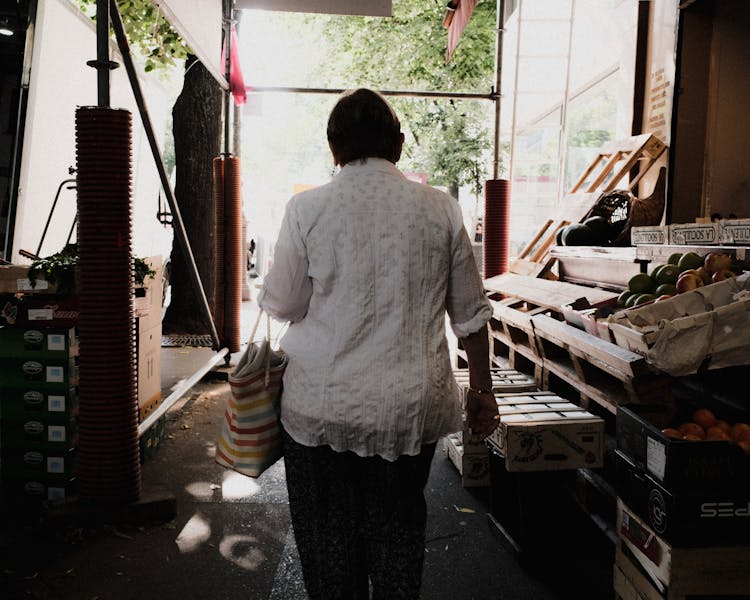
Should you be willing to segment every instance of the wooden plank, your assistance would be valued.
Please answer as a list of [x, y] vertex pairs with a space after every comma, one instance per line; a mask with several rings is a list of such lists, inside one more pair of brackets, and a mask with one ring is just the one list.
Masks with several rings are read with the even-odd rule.
[[510, 273], [505, 273], [485, 280], [484, 285], [486, 290], [521, 299], [541, 307], [545, 307], [559, 312], [561, 307], [581, 298], [586, 298], [592, 305], [601, 302], [605, 302], [617, 298], [618, 293], [565, 282], [547, 280]]
[[566, 323], [542, 314], [533, 317], [532, 322], [536, 331], [552, 336], [561, 341], [565, 348], [577, 356], [593, 363], [620, 379], [629, 379], [652, 372], [645, 358], [641, 355], [591, 335]]

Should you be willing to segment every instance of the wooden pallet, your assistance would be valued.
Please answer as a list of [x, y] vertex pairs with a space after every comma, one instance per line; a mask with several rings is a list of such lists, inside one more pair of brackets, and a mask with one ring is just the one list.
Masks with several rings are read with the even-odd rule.
[[618, 405], [626, 403], [644, 403], [669, 401], [671, 378], [653, 372], [643, 356], [591, 335], [568, 324], [544, 314], [532, 316], [532, 323], [542, 357], [543, 372], [542, 389], [553, 389], [552, 377], [559, 377], [580, 392], [580, 405], [590, 408], [590, 403], [594, 402], [615, 415]]

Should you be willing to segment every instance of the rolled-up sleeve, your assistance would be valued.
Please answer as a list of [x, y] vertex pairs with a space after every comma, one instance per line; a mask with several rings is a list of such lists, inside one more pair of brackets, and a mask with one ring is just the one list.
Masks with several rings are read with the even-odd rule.
[[492, 307], [485, 293], [483, 282], [476, 263], [471, 243], [459, 213], [453, 215], [454, 221], [454, 232], [451, 253], [451, 263], [446, 302], [446, 309], [450, 319], [450, 324], [453, 332], [458, 338], [463, 338], [477, 331], [487, 323], [492, 316]]
[[307, 312], [312, 292], [312, 282], [308, 274], [309, 264], [305, 245], [301, 233], [293, 198], [287, 206], [274, 251], [272, 267], [266, 275], [258, 297], [258, 305], [276, 320], [296, 322], [303, 319]]

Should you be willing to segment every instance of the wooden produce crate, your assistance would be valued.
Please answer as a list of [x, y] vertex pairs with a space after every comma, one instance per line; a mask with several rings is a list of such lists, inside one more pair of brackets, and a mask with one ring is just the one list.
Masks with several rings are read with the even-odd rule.
[[[489, 459], [486, 445], [483, 436], [471, 433], [464, 417], [462, 431], [447, 437], [445, 443], [446, 453], [461, 474], [464, 487], [480, 487], [489, 485]], [[493, 389], [497, 394], [515, 392], [537, 392], [538, 388], [534, 379], [513, 369], [501, 368], [492, 368], [491, 373]], [[469, 388], [469, 369], [454, 369], [454, 376], [462, 392], [462, 403]]]
[[464, 446], [463, 432], [458, 432], [445, 437], [443, 446], [445, 454], [457, 469], [461, 477], [463, 487], [485, 487], [490, 485], [489, 466], [489, 459], [486, 447], [481, 449], [472, 444], [467, 447]]
[[615, 290], [619, 292], [626, 288], [626, 284], [632, 276], [645, 271], [646, 261], [637, 259], [635, 248], [631, 247], [572, 247], [554, 246], [550, 251], [550, 255], [557, 259], [558, 271], [560, 281], [569, 283], [586, 285]]
[[614, 588], [620, 599], [639, 598], [666, 600], [685, 600], [693, 597], [728, 598], [750, 598], [750, 546], [715, 546], [695, 548], [683, 548], [673, 547], [657, 535], [622, 502], [618, 500], [617, 524], [618, 540], [615, 563]]
[[696, 373], [700, 368], [714, 369], [749, 364], [750, 358], [750, 343], [746, 332], [750, 329], [750, 272], [745, 274], [674, 296], [660, 302], [617, 312], [609, 317], [609, 326], [618, 345], [641, 354], [656, 368], [671, 375], [680, 376]]
[[591, 335], [568, 324], [543, 314], [532, 317], [534, 329], [543, 358], [543, 389], [550, 389], [552, 377], [560, 378], [579, 391], [581, 406], [588, 407], [592, 401], [616, 415], [618, 405], [628, 402], [639, 403], [663, 401], [670, 395], [670, 378], [653, 372], [643, 356]]
[[500, 424], [487, 439], [487, 443], [495, 446], [504, 458], [506, 471], [529, 471], [558, 470], [601, 467], [603, 463], [604, 443], [604, 420], [585, 411], [578, 406], [554, 394], [547, 392], [524, 394], [496, 394]]

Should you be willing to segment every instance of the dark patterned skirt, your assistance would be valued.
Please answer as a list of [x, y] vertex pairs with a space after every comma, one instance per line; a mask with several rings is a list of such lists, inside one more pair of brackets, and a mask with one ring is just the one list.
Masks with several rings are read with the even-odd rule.
[[425, 538], [426, 508], [424, 493], [436, 444], [424, 445], [419, 456], [403, 456], [392, 462], [379, 457], [361, 457], [352, 452], [335, 452], [329, 446], [311, 447], [298, 444], [284, 431], [284, 458], [290, 509], [295, 538], [301, 561], [305, 585], [311, 600], [367, 600], [371, 586], [374, 600], [418, 599], [421, 585]]

